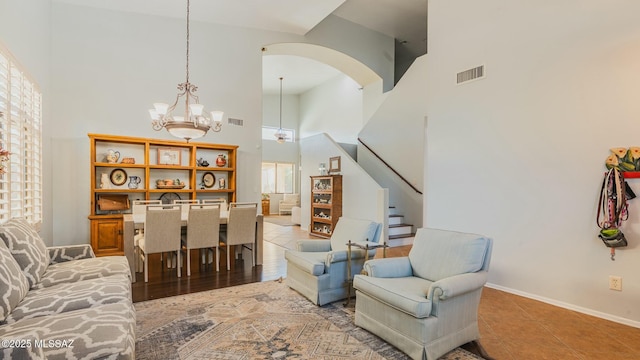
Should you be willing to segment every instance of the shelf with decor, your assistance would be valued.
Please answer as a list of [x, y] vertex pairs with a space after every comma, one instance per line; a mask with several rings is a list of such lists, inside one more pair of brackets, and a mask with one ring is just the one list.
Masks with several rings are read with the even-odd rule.
[[[176, 141], [100, 134], [88, 134], [90, 141], [90, 151], [91, 201], [89, 219], [91, 223], [91, 241], [96, 255], [113, 255], [121, 247], [112, 245], [121, 240], [122, 222], [118, 222], [113, 219], [122, 218], [122, 214], [131, 212], [130, 203], [134, 200], [147, 200], [158, 199], [167, 202], [177, 199], [222, 198], [229, 202], [236, 202], [236, 162], [238, 146], [234, 145]], [[210, 184], [212, 176], [206, 175], [207, 187], [201, 189], [205, 173], [214, 173], [215, 184]], [[219, 187], [222, 178], [223, 188]]]
[[311, 215], [310, 234], [321, 237], [330, 237], [335, 226], [342, 213], [342, 175], [323, 175], [321, 176], [311, 176]]

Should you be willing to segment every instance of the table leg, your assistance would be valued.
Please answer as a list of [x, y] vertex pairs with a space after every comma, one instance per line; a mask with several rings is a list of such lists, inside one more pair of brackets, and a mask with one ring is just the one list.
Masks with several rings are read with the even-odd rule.
[[348, 247], [347, 269], [347, 300], [344, 304], [345, 307], [349, 305], [351, 296], [350, 291], [352, 284], [353, 281], [351, 273], [352, 253], [351, 245], [351, 241], [349, 240], [347, 245]]

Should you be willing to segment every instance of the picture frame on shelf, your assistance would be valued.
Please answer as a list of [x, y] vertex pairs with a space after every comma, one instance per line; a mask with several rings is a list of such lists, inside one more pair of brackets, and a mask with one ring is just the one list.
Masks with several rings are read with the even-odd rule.
[[120, 186], [126, 183], [128, 176], [125, 170], [120, 168], [119, 168], [112, 170], [110, 174], [110, 180], [112, 184], [116, 186]]
[[208, 189], [213, 187], [216, 179], [214, 174], [211, 172], [207, 172], [203, 174], [202, 181], [202, 185], [206, 188]]
[[158, 152], [157, 161], [159, 165], [174, 165], [181, 166], [181, 149], [177, 148], [158, 148]]
[[341, 169], [341, 159], [340, 155], [335, 157], [331, 157], [329, 160], [329, 174], [336, 174], [340, 173]]

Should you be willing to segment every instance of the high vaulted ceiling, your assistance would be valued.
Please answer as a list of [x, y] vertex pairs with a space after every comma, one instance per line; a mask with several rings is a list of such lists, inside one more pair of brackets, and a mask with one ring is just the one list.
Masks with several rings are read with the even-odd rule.
[[[293, 33], [304, 35], [326, 17], [332, 14], [397, 39], [407, 51], [417, 56], [426, 53], [426, 30], [427, 0], [242, 0], [191, 0], [191, 19], [195, 21], [211, 22], [235, 26]], [[320, 83], [338, 74], [325, 65], [309, 60], [293, 57], [280, 56], [265, 62], [263, 69], [264, 92], [275, 93], [279, 91], [279, 76], [287, 78], [287, 93], [301, 93]], [[113, 10], [176, 18], [184, 18], [186, 13], [186, 1], [174, 0], [52, 0], [56, 2]], [[318, 74], [309, 78], [309, 73]]]

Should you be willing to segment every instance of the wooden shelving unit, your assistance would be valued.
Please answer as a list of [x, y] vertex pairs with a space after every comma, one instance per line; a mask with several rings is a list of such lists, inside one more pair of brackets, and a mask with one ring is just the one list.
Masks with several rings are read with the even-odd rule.
[[342, 175], [328, 175], [326, 176], [311, 176], [311, 215], [310, 234], [321, 237], [330, 237], [340, 216], [342, 216]]
[[[134, 200], [162, 199], [166, 203], [176, 198], [191, 199], [223, 198], [230, 202], [236, 201], [236, 193], [237, 145], [230, 145], [176, 141], [98, 134], [88, 134], [90, 141], [90, 180], [91, 202], [89, 219], [91, 223], [91, 242], [96, 256], [123, 255], [122, 232], [122, 214], [131, 212], [129, 204]], [[185, 184], [183, 188], [159, 189], [156, 180], [179, 180]], [[107, 162], [108, 151], [119, 152], [119, 159], [114, 163]], [[227, 160], [225, 165], [217, 166], [216, 161], [220, 154]], [[198, 166], [198, 159], [206, 160], [210, 165], [206, 167]], [[104, 207], [104, 203], [111, 204], [109, 199], [105, 202], [105, 198], [117, 200], [118, 204]], [[137, 185], [130, 179], [135, 176], [140, 179]], [[134, 163], [122, 163], [126, 159]], [[205, 174], [208, 181], [204, 184]]]

